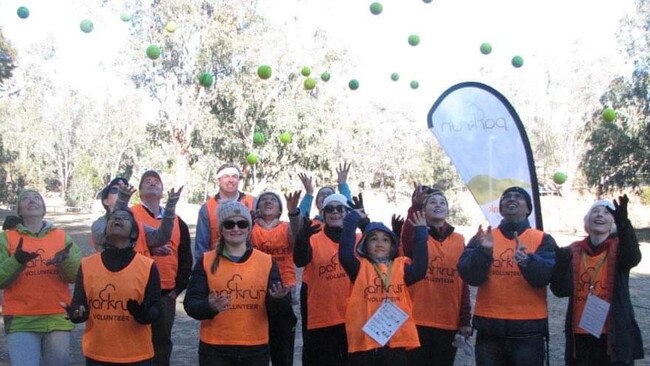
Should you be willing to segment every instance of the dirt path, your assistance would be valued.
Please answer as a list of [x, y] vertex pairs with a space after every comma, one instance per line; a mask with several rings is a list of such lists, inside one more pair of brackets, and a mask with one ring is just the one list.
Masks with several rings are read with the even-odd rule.
[[[630, 281], [631, 294], [640, 328], [642, 329], [647, 359], [636, 363], [636, 365], [650, 365], [650, 290], [650, 244], [642, 243], [642, 249], [645, 259], [635, 270]], [[172, 365], [198, 365], [198, 354], [197, 356], [199, 322], [187, 316], [182, 306], [183, 295], [177, 300], [177, 312], [173, 335], [174, 348], [172, 356]], [[564, 348], [563, 323], [567, 300], [555, 298], [549, 291], [550, 349], [551, 365], [562, 365]], [[56, 225], [64, 228], [67, 232], [81, 247], [85, 256], [93, 252], [88, 242], [90, 226], [96, 215], [86, 214], [57, 214], [48, 215], [47, 219], [54, 221]], [[84, 359], [81, 353], [81, 338], [83, 331], [83, 325], [78, 325], [74, 331], [71, 344], [72, 359], [71, 365], [84, 365]], [[10, 365], [4, 339], [4, 332], [0, 332], [0, 365]], [[300, 356], [302, 348], [302, 342], [298, 324], [298, 333], [296, 339], [295, 360], [294, 365], [301, 365]], [[455, 365], [474, 365], [473, 359], [459, 352]], [[554, 234], [559, 243], [570, 243], [570, 237]], [[181, 215], [187, 217], [186, 221], [194, 235], [194, 217]], [[472, 302], [475, 294], [475, 289], [472, 289]], [[0, 211], [0, 221], [4, 215]], [[294, 309], [298, 315], [298, 306]]]

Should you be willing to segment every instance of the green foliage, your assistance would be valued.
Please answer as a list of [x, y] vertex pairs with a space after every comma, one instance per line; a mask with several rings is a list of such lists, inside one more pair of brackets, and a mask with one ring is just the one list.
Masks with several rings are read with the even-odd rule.
[[18, 155], [16, 152], [5, 149], [2, 137], [0, 135], [0, 202], [8, 204], [12, 204], [16, 201], [17, 195], [24, 186], [24, 178], [20, 175], [14, 179], [7, 179], [11, 178], [8, 171]]
[[641, 203], [644, 205], [650, 205], [650, 186], [646, 186], [641, 189], [640, 197], [641, 199]]
[[98, 192], [103, 188], [103, 183], [96, 168], [93, 165], [91, 155], [84, 154], [77, 159], [75, 173], [69, 185], [65, 195], [66, 205], [86, 209], [91, 208], [93, 200], [96, 198]]

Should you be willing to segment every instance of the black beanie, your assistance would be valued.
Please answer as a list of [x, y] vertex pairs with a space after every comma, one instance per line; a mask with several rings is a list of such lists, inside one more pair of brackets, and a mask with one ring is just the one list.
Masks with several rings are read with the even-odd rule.
[[527, 216], [529, 216], [532, 211], [532, 200], [530, 195], [526, 190], [522, 188], [517, 186], [513, 186], [508, 188], [503, 192], [499, 201], [499, 210], [501, 210], [501, 203], [503, 200], [505, 195], [510, 192], [516, 192], [521, 194], [524, 198], [526, 202], [528, 210]]

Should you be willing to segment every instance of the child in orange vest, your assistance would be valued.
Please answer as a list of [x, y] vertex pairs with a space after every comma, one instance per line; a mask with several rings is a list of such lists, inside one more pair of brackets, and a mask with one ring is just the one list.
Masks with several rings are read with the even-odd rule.
[[[365, 215], [362, 210], [353, 210], [344, 219], [339, 259], [353, 284], [346, 311], [346, 330], [348, 341], [348, 357], [349, 365], [388, 365], [392, 366], [407, 365], [406, 350], [420, 346], [415, 324], [411, 315], [412, 305], [408, 287], [425, 277], [428, 258], [426, 242], [427, 237], [426, 222], [423, 213], [417, 212], [412, 223], [415, 228], [414, 260], [398, 255], [398, 237], [382, 223], [372, 222], [366, 226], [363, 236], [354, 250], [357, 226]], [[395, 327], [387, 322], [373, 322], [373, 319], [393, 316], [400, 313], [402, 324]], [[399, 318], [392, 317], [391, 322]]]

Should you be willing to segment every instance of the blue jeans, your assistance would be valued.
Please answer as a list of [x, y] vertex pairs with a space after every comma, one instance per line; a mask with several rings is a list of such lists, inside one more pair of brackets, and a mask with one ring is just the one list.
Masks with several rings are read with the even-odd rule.
[[169, 366], [173, 346], [171, 337], [172, 333], [172, 329], [175, 319], [176, 305], [176, 301], [166, 294], [161, 296], [161, 314], [159, 318], [152, 323], [152, 341], [154, 348], [154, 364], [158, 366]]
[[70, 350], [70, 331], [55, 331], [47, 333], [25, 332], [14, 332], [6, 335], [7, 345], [12, 366], [40, 366], [42, 361], [42, 366], [66, 366], [70, 364], [69, 354]]
[[544, 338], [542, 334], [533, 335], [528, 337], [515, 338], [495, 337], [478, 332], [476, 341], [475, 352], [477, 366], [543, 366], [545, 358], [544, 349]]

